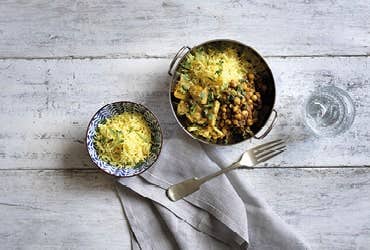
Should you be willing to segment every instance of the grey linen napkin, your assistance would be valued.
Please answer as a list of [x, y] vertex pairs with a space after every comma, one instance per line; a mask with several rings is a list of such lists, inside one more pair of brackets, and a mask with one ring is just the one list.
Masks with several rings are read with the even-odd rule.
[[170, 137], [165, 140], [160, 157], [154, 166], [139, 176], [118, 179], [121, 185], [117, 185], [117, 191], [130, 226], [133, 249], [257, 249], [308, 249], [307, 244], [301, 239], [258, 197], [254, 193], [245, 180], [240, 178], [237, 170], [218, 177], [202, 185], [201, 189], [182, 200], [175, 202], [170, 201], [164, 191], [171, 185], [195, 176], [201, 177], [214, 172], [234, 161], [241, 151], [227, 149], [231, 152], [226, 153], [224, 148], [200, 145], [178, 128]]

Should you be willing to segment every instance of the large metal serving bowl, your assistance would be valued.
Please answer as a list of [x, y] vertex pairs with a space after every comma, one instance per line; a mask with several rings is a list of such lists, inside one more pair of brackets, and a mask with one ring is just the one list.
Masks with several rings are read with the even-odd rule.
[[[176, 113], [177, 101], [173, 94], [175, 86], [178, 80], [180, 75], [178, 72], [180, 64], [185, 60], [187, 54], [195, 49], [206, 45], [223, 46], [237, 46], [248, 54], [249, 61], [253, 66], [256, 72], [256, 81], [262, 81], [267, 87], [265, 91], [263, 91], [256, 86], [257, 90], [261, 92], [262, 104], [262, 108], [259, 113], [258, 121], [250, 128], [254, 134], [256, 139], [262, 139], [270, 132], [277, 118], [277, 113], [274, 107], [276, 90], [275, 92], [275, 82], [271, 71], [265, 60], [263, 58], [256, 50], [240, 42], [232, 40], [222, 39], [211, 40], [191, 48], [187, 46], [183, 46], [178, 52], [171, 62], [168, 74], [172, 76], [169, 91], [171, 109], [179, 124], [189, 136], [203, 143], [217, 145], [232, 145], [246, 140], [250, 138], [240, 138], [240, 141], [228, 144], [219, 144], [210, 142], [201, 137], [195, 135], [188, 131], [185, 126], [185, 118], [177, 115]], [[270, 125], [266, 125], [271, 115], [273, 115]], [[264, 132], [260, 131], [264, 130]]]

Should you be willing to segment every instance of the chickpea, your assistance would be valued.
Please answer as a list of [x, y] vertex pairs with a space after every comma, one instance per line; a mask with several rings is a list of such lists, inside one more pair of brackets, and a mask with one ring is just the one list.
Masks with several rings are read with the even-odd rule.
[[246, 98], [244, 97], [241, 98], [241, 102], [243, 105], [246, 101]]
[[236, 105], [240, 105], [241, 103], [241, 99], [239, 97], [235, 97], [234, 100], [234, 104]]
[[225, 123], [226, 122], [222, 121], [220, 123], [220, 127], [224, 127]]
[[249, 105], [252, 105], [253, 104], [253, 100], [252, 99], [248, 99], [248, 101], [247, 101]]
[[247, 125], [250, 126], [252, 126], [254, 122], [253, 121], [252, 119], [248, 119], [247, 121]]
[[253, 91], [248, 91], [247, 94], [248, 98], [249, 97], [253, 96]]
[[233, 112], [237, 112], [240, 108], [240, 106], [234, 106], [233, 108]]
[[231, 80], [230, 85], [232, 88], [238, 87], [236, 86], [238, 85], [237, 82], [235, 80]]
[[225, 121], [227, 118], [227, 114], [226, 113], [222, 113], [222, 117]]
[[242, 113], [242, 115], [247, 117], [248, 115], [248, 111], [246, 110], [244, 110], [240, 113]]
[[254, 81], [255, 77], [256, 76], [252, 73], [248, 73], [248, 80], [250, 81]]
[[236, 126], [240, 125], [239, 124], [238, 120], [234, 119], [233, 122], [234, 125]]
[[222, 107], [221, 111], [222, 109], [222, 112], [226, 113], [227, 111], [226, 107], [224, 107], [226, 106]]
[[229, 104], [229, 108], [233, 108], [233, 104]]
[[230, 119], [227, 119], [225, 122], [226, 125], [231, 125], [231, 123], [232, 123]]
[[225, 127], [223, 128], [222, 129], [223, 134], [227, 134], [228, 132], [228, 131]]
[[254, 101], [257, 101], [258, 99], [257, 95], [254, 95], [250, 98]]
[[259, 100], [261, 98], [261, 94], [258, 92], [255, 93], [255, 94], [258, 98]]
[[238, 120], [241, 120], [242, 119], [242, 115], [239, 113], [234, 116], [234, 118]]

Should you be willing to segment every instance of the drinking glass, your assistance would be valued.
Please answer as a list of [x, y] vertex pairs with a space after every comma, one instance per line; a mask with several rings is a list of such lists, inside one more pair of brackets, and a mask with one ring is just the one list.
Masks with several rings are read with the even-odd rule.
[[348, 94], [343, 90], [334, 86], [327, 86], [316, 89], [308, 98], [305, 103], [304, 115], [304, 119], [307, 126], [316, 136], [334, 137], [344, 132], [349, 129], [354, 120], [355, 112], [354, 103]]

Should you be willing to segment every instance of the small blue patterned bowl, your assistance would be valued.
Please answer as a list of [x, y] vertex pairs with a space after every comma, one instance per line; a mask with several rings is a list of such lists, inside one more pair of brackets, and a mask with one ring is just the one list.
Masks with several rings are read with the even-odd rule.
[[[86, 136], [86, 146], [91, 159], [100, 169], [109, 174], [121, 177], [128, 177], [140, 174], [149, 168], [158, 158], [161, 150], [163, 138], [159, 122], [155, 115], [148, 109], [144, 106], [133, 102], [122, 101], [108, 104], [101, 108], [92, 118], [88, 126]], [[101, 160], [98, 155], [94, 145], [94, 137], [99, 123], [103, 122], [106, 119], [124, 112], [133, 112], [140, 113], [147, 122], [151, 129], [153, 142], [149, 156], [144, 162], [140, 162], [135, 166], [131, 168], [119, 168]]]

